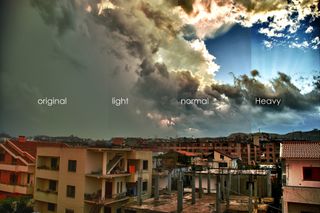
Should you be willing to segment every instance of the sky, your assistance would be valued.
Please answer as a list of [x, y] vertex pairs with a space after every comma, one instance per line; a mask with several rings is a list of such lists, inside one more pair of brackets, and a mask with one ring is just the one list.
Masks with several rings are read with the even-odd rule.
[[[279, 133], [320, 128], [320, 57], [319, 6], [317, 1], [280, 1], [234, 0], [218, 1], [188, 0], [175, 2], [164, 0], [109, 1], [79, 0], [63, 0], [44, 3], [40, 0], [30, 0], [16, 3], [8, 3], [1, 36], [0, 105], [0, 131], [15, 135], [74, 135], [99, 139], [115, 137], [208, 137], [225, 136], [235, 132], [252, 132], [261, 131]], [[255, 104], [255, 97], [281, 99], [280, 106], [263, 106]], [[38, 104], [38, 100], [45, 98], [67, 98], [67, 104], [50, 106]], [[210, 104], [199, 104], [181, 105], [180, 99], [208, 99]], [[118, 106], [112, 105], [112, 98], [128, 98], [129, 103]]]

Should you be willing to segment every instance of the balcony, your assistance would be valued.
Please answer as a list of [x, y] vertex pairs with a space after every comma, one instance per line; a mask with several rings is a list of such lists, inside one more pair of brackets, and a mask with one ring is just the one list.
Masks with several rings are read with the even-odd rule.
[[35, 191], [34, 195], [34, 199], [40, 201], [53, 203], [57, 203], [58, 193], [55, 191], [39, 189], [39, 188]]
[[29, 172], [28, 167], [28, 166], [17, 165], [7, 164], [0, 164], [0, 170], [12, 171], [21, 172]]
[[59, 175], [59, 167], [55, 168], [51, 168], [44, 166], [38, 166], [36, 172], [36, 176], [41, 178], [48, 179], [52, 179], [57, 180]]
[[100, 171], [93, 171], [90, 173], [85, 175], [88, 177], [101, 178], [109, 178], [124, 177], [132, 175], [126, 171], [124, 171], [116, 170], [109, 174], [102, 174], [102, 172]]
[[10, 193], [27, 194], [32, 194], [33, 192], [33, 188], [32, 186], [22, 185], [13, 185], [1, 183], [0, 184], [1, 191], [9, 192]]
[[86, 203], [91, 204], [107, 205], [119, 202], [126, 201], [129, 199], [125, 192], [112, 195], [106, 195], [106, 198], [102, 199], [101, 197], [101, 193], [97, 192], [95, 193], [85, 193], [84, 195], [84, 199]]

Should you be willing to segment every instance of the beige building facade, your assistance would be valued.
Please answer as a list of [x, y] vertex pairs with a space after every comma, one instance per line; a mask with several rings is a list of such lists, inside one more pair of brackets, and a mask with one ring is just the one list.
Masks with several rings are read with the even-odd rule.
[[284, 161], [283, 176], [284, 181], [283, 192], [283, 213], [318, 213], [320, 209], [320, 142], [299, 142], [295, 141], [282, 144], [282, 157]]
[[37, 166], [35, 174], [35, 190], [34, 194], [35, 206], [36, 211], [43, 213], [59, 212], [74, 213], [84, 213], [88, 212], [111, 213], [121, 212], [121, 206], [131, 200], [135, 200], [137, 193], [137, 182], [139, 174], [142, 178], [142, 189], [144, 198], [150, 197], [151, 193], [152, 169], [152, 153], [148, 151], [139, 151], [122, 148], [58, 148], [50, 148], [40, 147], [37, 151]]

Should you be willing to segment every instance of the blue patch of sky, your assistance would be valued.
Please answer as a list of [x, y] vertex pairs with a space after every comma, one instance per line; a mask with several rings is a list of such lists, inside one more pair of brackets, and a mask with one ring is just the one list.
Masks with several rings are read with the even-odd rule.
[[[300, 23], [300, 27], [295, 34], [290, 34], [287, 27], [284, 32], [285, 37], [281, 38], [269, 38], [257, 31], [262, 27], [267, 27], [269, 23], [262, 23], [256, 24], [251, 28], [246, 28], [239, 25], [235, 25], [226, 33], [215, 38], [207, 39], [205, 43], [209, 52], [216, 57], [215, 62], [221, 66], [214, 79], [226, 83], [233, 83], [233, 78], [231, 72], [238, 76], [244, 74], [248, 74], [251, 70], [256, 69], [260, 72], [261, 77], [260, 80], [266, 82], [278, 76], [277, 72], [282, 72], [292, 77], [297, 83], [302, 75], [305, 80], [311, 80], [313, 75], [320, 70], [320, 60], [319, 49], [305, 48], [290, 48], [290, 44], [294, 42], [302, 42], [305, 40], [310, 41], [317, 36], [319, 36], [319, 18], [314, 20], [310, 17], [308, 17]], [[267, 40], [272, 41], [274, 45], [272, 48], [267, 48], [263, 42]], [[309, 26], [313, 27], [312, 33], [304, 33]], [[300, 82], [300, 87], [304, 87], [305, 82]]]

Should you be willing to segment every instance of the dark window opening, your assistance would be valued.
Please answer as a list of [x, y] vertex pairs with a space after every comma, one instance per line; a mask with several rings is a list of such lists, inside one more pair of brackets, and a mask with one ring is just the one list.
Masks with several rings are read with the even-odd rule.
[[56, 191], [57, 183], [57, 181], [51, 180], [49, 182], [49, 190], [52, 191]]
[[75, 186], [67, 185], [67, 194], [66, 192], [67, 196], [67, 197], [74, 198], [75, 196]]
[[148, 183], [149, 182], [145, 181], [143, 183], [142, 189], [143, 191], [147, 191], [148, 189]]
[[74, 210], [72, 209], [67, 209], [66, 208], [65, 213], [74, 213]]
[[16, 185], [17, 183], [18, 178], [17, 174], [10, 174], [10, 184], [12, 185]]
[[48, 208], [47, 206], [48, 211], [55, 211], [56, 207], [57, 206], [53, 203], [48, 203]]
[[143, 160], [143, 170], [148, 170], [148, 160]]
[[0, 152], [0, 160], [1, 162], [5, 160], [5, 154], [2, 150], [2, 152]]
[[71, 172], [76, 172], [77, 162], [76, 160], [68, 160], [68, 171]]
[[51, 169], [56, 170], [58, 169], [58, 158], [51, 158]]
[[303, 167], [303, 179], [307, 181], [320, 181], [320, 167]]

